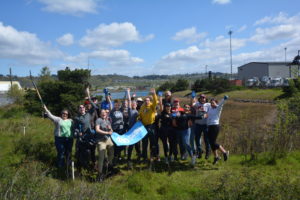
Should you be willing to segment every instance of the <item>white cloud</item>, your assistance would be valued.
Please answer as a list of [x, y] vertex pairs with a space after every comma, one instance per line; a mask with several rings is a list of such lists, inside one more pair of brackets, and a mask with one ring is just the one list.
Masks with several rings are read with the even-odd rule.
[[121, 50], [101, 49], [103, 50], [99, 50], [86, 53], [80, 53], [79, 55], [75, 56], [67, 56], [65, 60], [69, 62], [78, 63], [82, 65], [86, 65], [88, 59], [93, 59], [107, 62], [110, 66], [126, 66], [135, 65], [143, 62], [143, 59], [136, 57], [132, 57], [128, 51], [120, 49]]
[[[219, 36], [213, 40], [207, 39], [202, 43], [200, 45], [205, 47], [211, 50], [218, 51], [228, 51], [229, 49], [230, 41], [229, 37]], [[231, 39], [232, 45], [232, 50], [235, 50], [240, 49], [240, 48], [245, 46], [247, 41], [248, 40], [242, 39], [240, 39], [232, 37], [232, 41]]]
[[273, 17], [269, 16], [267, 16], [261, 19], [256, 21], [254, 24], [255, 26], [267, 24], [294, 24], [299, 23], [300, 15], [298, 14], [294, 16], [290, 17], [285, 13], [284, 12], [280, 12], [277, 16]]
[[247, 25], [244, 25], [240, 27], [237, 31], [239, 33], [245, 31], [247, 29]]
[[[264, 25], [264, 27], [262, 27], [256, 28], [256, 32], [255, 33], [250, 39], [250, 41], [252, 41], [256, 42], [260, 44], [263, 44], [272, 42], [276, 40], [288, 40], [292, 38], [299, 37], [300, 35], [300, 27], [295, 25], [300, 23], [300, 14], [290, 17], [287, 14], [280, 12], [277, 16], [273, 17], [267, 16], [255, 22], [254, 26]], [[266, 27], [266, 25], [267, 24], [270, 26]]]
[[39, 2], [46, 5], [45, 6], [45, 7], [42, 9], [49, 12], [53, 12], [63, 14], [68, 14], [76, 16], [81, 15], [85, 13], [97, 13], [97, 0], [36, 0]]
[[257, 28], [256, 31], [255, 35], [254, 35], [249, 39], [252, 41], [262, 44], [271, 42], [276, 40], [289, 39], [295, 37], [300, 34], [299, 33], [300, 29], [299, 26], [295, 26], [294, 24], [283, 24], [285, 25], [280, 25], [268, 28]]
[[216, 4], [226, 4], [231, 3], [231, 0], [213, 0], [212, 2]]
[[25, 64], [40, 65], [49, 64], [52, 59], [56, 59], [62, 57], [63, 53], [60, 51], [51, 47], [50, 43], [46, 43], [42, 41], [34, 34], [27, 32], [23, 31], [19, 31], [14, 28], [10, 26], [6, 26], [0, 21], [0, 58], [11, 59]]
[[58, 43], [63, 46], [69, 46], [73, 44], [74, 43], [74, 39], [72, 34], [68, 33], [66, 34], [65, 34], [59, 38], [57, 40]]
[[108, 25], [104, 24], [100, 24], [99, 26], [92, 30], [87, 30], [87, 33], [79, 42], [81, 46], [90, 48], [95, 49], [101, 49], [107, 47], [114, 47], [119, 46], [127, 42], [139, 42], [152, 39], [155, 35], [149, 35], [143, 38], [139, 33], [136, 28], [132, 23], [126, 22], [124, 23], [112, 23]]
[[191, 27], [180, 31], [175, 34], [176, 35], [171, 38], [174, 40], [186, 40], [188, 44], [189, 43], [193, 43], [197, 42], [205, 37], [206, 37], [207, 33], [203, 32], [201, 33], [197, 33], [197, 31], [195, 27]]
[[[238, 34], [233, 34], [232, 37], [233, 63], [234, 71], [236, 71], [236, 67], [249, 62], [257, 62], [284, 61], [285, 57], [285, 52], [284, 48], [287, 47], [287, 62], [291, 61], [297, 54], [300, 42], [300, 26], [296, 26], [300, 23], [300, 14], [290, 17], [280, 12], [276, 17], [265, 17], [255, 23], [258, 26], [255, 30], [253, 34], [246, 38], [236, 38]], [[212, 39], [208, 38], [197, 46], [190, 46], [186, 48], [173, 51], [163, 56], [154, 66], [153, 71], [160, 74], [173, 74], [182, 73], [205, 72], [205, 65], [208, 65], [208, 70], [224, 72], [230, 73], [229, 35], [222, 35]], [[247, 29], [246, 24], [236, 31], [237, 32]], [[246, 49], [246, 45], [251, 48]], [[254, 41], [254, 50], [252, 45]], [[268, 27], [264, 25], [268, 23]]]

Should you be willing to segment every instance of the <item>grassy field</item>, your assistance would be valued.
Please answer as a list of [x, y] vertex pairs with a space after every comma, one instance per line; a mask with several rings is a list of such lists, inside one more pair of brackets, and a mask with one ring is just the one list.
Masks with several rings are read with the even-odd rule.
[[[189, 165], [189, 160], [172, 163], [169, 168], [162, 162], [156, 162], [153, 169], [149, 171], [148, 164], [135, 162], [132, 170], [128, 170], [125, 161], [118, 166], [119, 173], [108, 178], [102, 183], [94, 182], [96, 172], [86, 172], [79, 176], [74, 181], [60, 177], [54, 165], [56, 153], [53, 138], [53, 125], [50, 120], [28, 115], [18, 108], [0, 108], [0, 138], [0, 199], [171, 199], [252, 199], [300, 199], [300, 164], [299, 137], [294, 139], [295, 150], [288, 152], [285, 156], [279, 157], [274, 161], [270, 162], [272, 146], [274, 125], [276, 121], [277, 112], [275, 104], [242, 103], [229, 100], [224, 107], [221, 122], [222, 126], [218, 141], [231, 152], [228, 162], [221, 161], [216, 165], [212, 165], [212, 160], [198, 159], [194, 168]], [[237, 99], [244, 94], [236, 93]], [[24, 136], [24, 126], [27, 128]], [[272, 89], [269, 93], [276, 93]], [[160, 154], [164, 153], [160, 148]], [[229, 94], [232, 98], [233, 94]]]
[[[209, 98], [211, 97], [222, 98], [225, 94], [229, 96], [231, 98], [229, 99], [237, 100], [235, 99], [254, 100], [274, 100], [278, 97], [283, 94], [282, 90], [280, 89], [244, 89], [242, 90], [238, 90], [222, 93], [215, 96], [215, 95], [206, 92], [202, 92], [205, 93]], [[191, 90], [185, 90], [187, 91], [183, 91], [174, 93], [174, 95], [182, 98], [191, 93]], [[201, 92], [196, 93], [199, 94], [201, 94]]]

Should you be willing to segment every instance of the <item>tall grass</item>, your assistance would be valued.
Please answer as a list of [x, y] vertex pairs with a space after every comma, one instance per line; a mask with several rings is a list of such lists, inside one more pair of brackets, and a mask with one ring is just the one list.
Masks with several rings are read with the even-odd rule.
[[[10, 115], [6, 112], [14, 108], [0, 109], [1, 120], [0, 135], [0, 199], [173, 199], [290, 199], [299, 199], [300, 193], [300, 159], [299, 146], [299, 136], [296, 129], [289, 129], [289, 126], [294, 125], [293, 117], [286, 112], [286, 105], [279, 105], [278, 109], [276, 105], [268, 104], [240, 103], [229, 101], [225, 104], [221, 119], [221, 130], [218, 140], [225, 148], [230, 150], [231, 155], [227, 163], [221, 162], [216, 165], [212, 165], [212, 160], [199, 160], [194, 168], [190, 167], [187, 160], [173, 163], [169, 170], [164, 163], [156, 163], [155, 171], [149, 171], [146, 164], [134, 163], [134, 170], [127, 170], [124, 164], [119, 166], [122, 172], [109, 178], [103, 183], [98, 183], [83, 176], [77, 176], [75, 181], [60, 178], [54, 165], [56, 153], [53, 141], [53, 124], [48, 120], [28, 115], [19, 108], [13, 112], [17, 115]], [[266, 166], [271, 159], [273, 154], [276, 162]], [[279, 156], [282, 152], [275, 150], [284, 148], [284, 156]], [[26, 126], [26, 136], [23, 135], [23, 126]]]

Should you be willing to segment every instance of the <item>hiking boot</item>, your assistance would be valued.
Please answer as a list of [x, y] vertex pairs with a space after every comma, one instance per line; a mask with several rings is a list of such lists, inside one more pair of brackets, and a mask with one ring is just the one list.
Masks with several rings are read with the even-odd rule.
[[202, 152], [197, 152], [197, 158], [201, 159], [202, 157]]
[[215, 157], [213, 162], [213, 166], [214, 165], [220, 160], [222, 159], [219, 157]]
[[225, 152], [227, 153], [223, 153], [224, 162], [225, 161], [227, 161], [229, 156], [229, 151]]

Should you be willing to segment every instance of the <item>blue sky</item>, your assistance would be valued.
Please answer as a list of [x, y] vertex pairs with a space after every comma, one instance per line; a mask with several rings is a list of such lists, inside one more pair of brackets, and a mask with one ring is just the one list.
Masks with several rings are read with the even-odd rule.
[[285, 51], [288, 62], [292, 60], [300, 47], [300, 0], [0, 0], [0, 74], [8, 75], [10, 66], [16, 76], [27, 76], [30, 69], [34, 75], [38, 75], [42, 67], [48, 66], [53, 74], [67, 66], [73, 69], [78, 68], [90, 68], [93, 74], [110, 74], [114, 73], [132, 76], [136, 75], [159, 74], [203, 73], [207, 64], [208, 70], [230, 73], [229, 30], [233, 30], [232, 39], [233, 71], [237, 72], [237, 67], [248, 62], [261, 61], [285, 61]]

